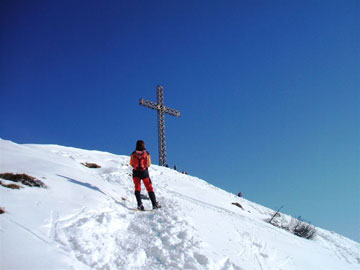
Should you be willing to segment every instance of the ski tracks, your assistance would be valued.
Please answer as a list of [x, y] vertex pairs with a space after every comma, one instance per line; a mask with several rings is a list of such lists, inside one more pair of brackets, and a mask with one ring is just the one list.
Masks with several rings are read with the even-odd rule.
[[[245, 232], [246, 233], [240, 233], [241, 239], [241, 243], [239, 243], [241, 246], [239, 257], [246, 258], [246, 262], [252, 261], [257, 263], [248, 267], [250, 267], [249, 269], [269, 270], [279, 269], [291, 269], [290, 265], [292, 264], [292, 260], [290, 256], [279, 260], [278, 251], [267, 246], [266, 242], [263, 242], [258, 239], [254, 237], [249, 233]], [[255, 260], [249, 260], [252, 256]], [[276, 266], [274, 269], [274, 264]]]
[[[242, 269], [237, 265], [245, 266], [245, 269], [257, 269], [262, 270], [287, 269], [293, 263], [291, 257], [282, 258], [278, 255], [276, 250], [268, 246], [265, 241], [261, 241], [248, 232], [242, 230], [234, 229], [237, 233], [233, 238], [237, 244], [233, 248], [239, 252], [235, 252], [236, 255], [225, 259], [215, 264], [218, 266], [210, 267], [210, 269], [219, 269], [223, 270], [234, 269]], [[253, 223], [252, 219], [246, 216], [237, 214], [237, 213], [215, 205], [211, 204], [186, 196], [174, 191], [167, 191], [173, 194], [178, 198], [194, 203], [204, 208], [204, 210], [211, 210], [232, 218], [235, 220], [239, 218], [242, 220], [246, 220], [250, 223]], [[233, 261], [240, 261], [241, 263], [234, 264]], [[257, 263], [249, 265], [249, 261]], [[254, 258], [253, 260], [249, 260], [249, 258]], [[273, 268], [275, 264], [277, 268]], [[235, 224], [241, 224], [240, 222]]]
[[[334, 253], [339, 259], [348, 263], [349, 264], [356, 264], [360, 265], [360, 249], [356, 243], [350, 240], [346, 239], [347, 244], [344, 244], [344, 237], [333, 232], [328, 232], [321, 230], [323, 229], [318, 229], [317, 233], [317, 237], [320, 242], [324, 248]], [[357, 253], [355, 250], [359, 251]]]

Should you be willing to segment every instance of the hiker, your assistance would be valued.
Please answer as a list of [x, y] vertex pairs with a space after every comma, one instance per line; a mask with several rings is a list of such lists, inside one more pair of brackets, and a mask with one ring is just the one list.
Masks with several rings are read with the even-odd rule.
[[161, 207], [156, 200], [156, 198], [150, 178], [148, 168], [151, 164], [151, 158], [149, 152], [146, 150], [144, 141], [138, 140], [136, 143], [136, 149], [131, 155], [130, 164], [133, 168], [133, 180], [135, 187], [135, 195], [138, 205], [137, 209], [143, 211], [144, 209], [141, 199], [140, 190], [141, 192], [141, 180], [142, 180], [146, 188], [153, 206], [153, 209], [161, 208]]
[[242, 193], [240, 191], [238, 194], [238, 197], [242, 197]]

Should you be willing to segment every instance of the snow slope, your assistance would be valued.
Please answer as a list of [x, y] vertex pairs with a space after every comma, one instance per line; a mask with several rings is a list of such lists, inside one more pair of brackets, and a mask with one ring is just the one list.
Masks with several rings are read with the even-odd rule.
[[[19, 190], [13, 190], [0, 186], [0, 207], [4, 207], [8, 213], [0, 215], [0, 269], [8, 270], [93, 269], [211, 269], [215, 270], [242, 269], [360, 269], [360, 244], [335, 233], [318, 228], [315, 240], [308, 240], [295, 236], [264, 221], [270, 217], [272, 210], [226, 192], [198, 178], [182, 174], [170, 169], [153, 165], [149, 170], [157, 197], [163, 208], [155, 211], [147, 212], [139, 212], [131, 210], [136, 204], [134, 195], [128, 156], [122, 156], [96, 151], [90, 151], [53, 145], [21, 145], [0, 139], [0, 172], [25, 173], [31, 175], [44, 182], [48, 189], [25, 187]], [[95, 162], [103, 167], [99, 169], [90, 169], [80, 164], [85, 162]], [[149, 200], [143, 200], [146, 209], [152, 205]], [[240, 203], [244, 209], [232, 205], [233, 201]], [[282, 214], [284, 220], [291, 218]]]

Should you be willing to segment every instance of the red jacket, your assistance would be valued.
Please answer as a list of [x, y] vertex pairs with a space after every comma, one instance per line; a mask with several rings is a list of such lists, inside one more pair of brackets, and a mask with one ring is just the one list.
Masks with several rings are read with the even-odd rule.
[[[148, 167], [150, 167], [151, 163], [151, 158], [149, 152], [146, 150], [140, 151], [136, 150], [132, 154], [131, 153], [130, 164], [133, 168], [133, 178], [138, 178], [142, 179], [149, 178]], [[146, 166], [145, 170], [135, 170], [136, 166], [137, 158], [136, 156], [139, 154], [144, 154], [144, 151], [146, 156], [145, 163], [144, 165]]]

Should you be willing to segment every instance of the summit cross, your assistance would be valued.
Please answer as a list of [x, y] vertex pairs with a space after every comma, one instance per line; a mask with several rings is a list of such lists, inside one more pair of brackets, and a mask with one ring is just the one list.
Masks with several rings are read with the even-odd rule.
[[165, 130], [165, 115], [163, 114], [169, 114], [173, 116], [180, 117], [181, 115], [180, 111], [167, 107], [164, 104], [164, 90], [162, 86], [158, 84], [157, 89], [157, 103], [143, 99], [143, 98], [140, 99], [139, 104], [141, 105], [158, 111], [158, 137], [159, 159], [159, 165], [163, 166], [167, 166], [166, 159], [166, 153]]

